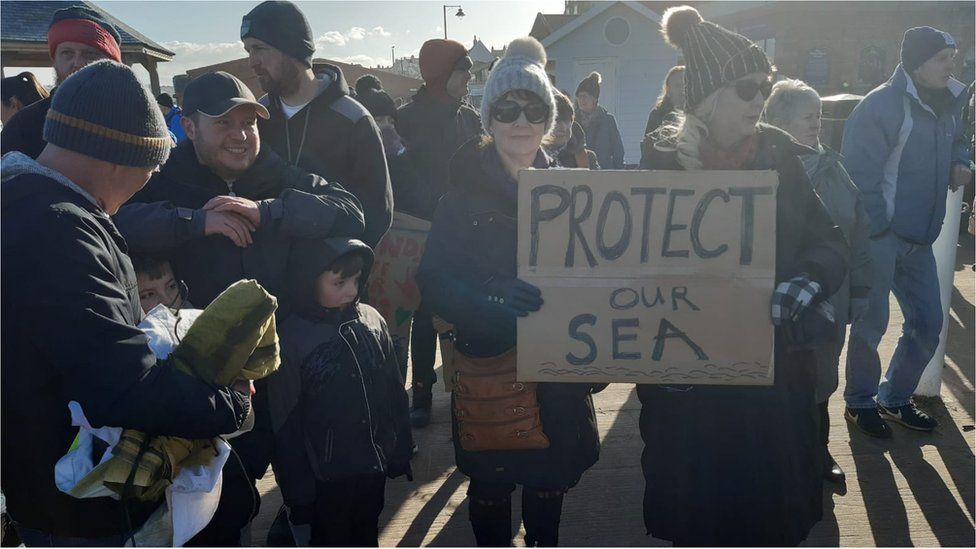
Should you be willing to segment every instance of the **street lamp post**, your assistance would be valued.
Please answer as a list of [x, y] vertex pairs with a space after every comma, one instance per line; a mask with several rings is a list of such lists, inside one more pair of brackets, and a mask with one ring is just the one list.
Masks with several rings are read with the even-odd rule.
[[458, 10], [455, 15], [455, 16], [460, 18], [465, 16], [462, 7], [459, 5], [443, 5], [442, 8], [443, 12], [443, 16], [444, 38], [446, 39], [448, 38], [447, 27], [447, 19], [446, 12], [448, 8], [458, 8]]

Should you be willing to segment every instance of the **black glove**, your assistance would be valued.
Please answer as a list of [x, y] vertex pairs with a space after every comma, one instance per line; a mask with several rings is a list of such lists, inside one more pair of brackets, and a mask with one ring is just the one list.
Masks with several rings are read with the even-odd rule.
[[413, 481], [412, 468], [409, 460], [404, 461], [395, 461], [388, 464], [386, 474], [389, 479], [394, 479], [405, 475], [408, 481]]
[[538, 311], [544, 302], [539, 289], [535, 286], [516, 278], [510, 278], [498, 279], [493, 277], [485, 283], [486, 297], [490, 307], [496, 311], [513, 316], [523, 317], [528, 316], [528, 313]]

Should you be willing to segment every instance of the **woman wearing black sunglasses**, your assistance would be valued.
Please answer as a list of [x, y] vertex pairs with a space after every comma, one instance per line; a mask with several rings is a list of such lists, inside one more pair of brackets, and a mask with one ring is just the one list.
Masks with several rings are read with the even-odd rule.
[[[847, 271], [845, 242], [812, 190], [798, 155], [810, 152], [779, 129], [758, 123], [770, 88], [771, 66], [761, 49], [744, 37], [702, 19], [697, 10], [684, 6], [667, 10], [662, 25], [667, 42], [681, 49], [686, 63], [686, 115], [671, 130], [671, 139], [658, 143], [642, 167], [659, 170], [774, 170], [778, 173], [775, 293], [790, 305], [790, 318], [772, 318], [776, 327], [774, 386], [637, 386], [642, 406], [640, 428], [645, 447], [641, 460], [645, 478], [644, 517], [649, 534], [682, 545], [796, 545], [822, 516], [822, 456], [818, 441], [818, 417], [815, 399], [816, 373], [814, 357], [800, 337], [795, 337], [816, 312], [809, 306], [831, 295], [841, 284]], [[813, 298], [788, 300], [801, 289]]]
[[556, 546], [563, 495], [599, 457], [599, 442], [589, 385], [519, 383], [515, 378], [516, 319], [539, 310], [544, 304], [539, 289], [516, 278], [517, 177], [521, 169], [547, 169], [551, 162], [541, 148], [543, 138], [553, 129], [555, 114], [554, 93], [545, 71], [545, 51], [534, 38], [521, 38], [509, 44], [504, 58], [492, 69], [483, 94], [482, 119], [487, 135], [464, 144], [452, 158], [450, 170], [451, 191], [439, 202], [417, 277], [423, 299], [435, 314], [454, 325], [456, 334], [452, 403], [453, 436], [458, 468], [471, 479], [468, 490], [470, 518], [478, 546], [509, 546], [512, 540], [510, 499], [517, 485], [522, 485], [522, 516], [526, 529], [526, 546]]

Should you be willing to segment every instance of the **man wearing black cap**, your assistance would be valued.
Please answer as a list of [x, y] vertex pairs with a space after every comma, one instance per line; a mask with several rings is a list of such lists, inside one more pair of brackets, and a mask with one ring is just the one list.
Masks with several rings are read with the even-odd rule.
[[[363, 214], [357, 199], [341, 187], [288, 164], [269, 148], [261, 146], [257, 120], [268, 117], [268, 111], [239, 79], [221, 71], [194, 78], [185, 88], [183, 126], [187, 136], [160, 171], [116, 216], [116, 222], [131, 251], [167, 254], [176, 274], [186, 282], [194, 303], [204, 307], [232, 283], [242, 279], [255, 279], [279, 300], [279, 317], [291, 308], [286, 287], [288, 255], [294, 240], [338, 236], [359, 237], [363, 230]], [[235, 459], [228, 460], [220, 503], [213, 521], [190, 544], [197, 545], [239, 544], [241, 532], [257, 512], [259, 499], [253, 483], [265, 473], [273, 452], [272, 431], [285, 420], [276, 416], [274, 390], [258, 381], [254, 404], [256, 419], [254, 430], [231, 441], [243, 464], [243, 472]]]
[[[932, 431], [937, 421], [917, 409], [911, 399], [922, 373], [939, 345], [943, 316], [936, 265], [931, 246], [942, 230], [947, 192], [966, 183], [972, 174], [967, 143], [961, 138], [961, 111], [966, 101], [965, 86], [952, 77], [956, 44], [948, 33], [929, 27], [915, 27], [904, 32], [900, 63], [889, 81], [869, 93], [855, 108], [845, 126], [842, 149], [844, 165], [859, 190], [871, 221], [871, 253], [874, 276], [867, 313], [852, 323], [848, 352], [845, 418], [867, 434], [885, 439], [892, 435], [882, 418], [914, 430]], [[904, 315], [903, 333], [883, 381], [877, 348], [889, 322], [889, 294], [894, 292]]]
[[[81, 5], [61, 9], [55, 12], [48, 29], [48, 47], [58, 85], [79, 69], [94, 61], [107, 58], [121, 63], [121, 39], [117, 29], [98, 12]], [[45, 118], [54, 95], [53, 90], [49, 97], [24, 108], [11, 118], [0, 133], [0, 155], [15, 150], [25, 153], [32, 158], [37, 158], [45, 144], [42, 134]]]
[[251, 66], [267, 95], [260, 100], [268, 109], [270, 117], [259, 121], [261, 132], [269, 146], [289, 163], [343, 185], [362, 202], [367, 227], [362, 240], [375, 247], [391, 224], [393, 208], [393, 196], [379, 130], [367, 110], [349, 95], [349, 89], [339, 68], [328, 64], [317, 65], [313, 71], [312, 58], [315, 49], [310, 26], [302, 13], [292, 2], [269, 0], [260, 4], [243, 17], [240, 36], [248, 53]]
[[[67, 453], [79, 430], [68, 411], [71, 400], [79, 405], [90, 425], [130, 428], [158, 435], [203, 439], [237, 431], [250, 411], [250, 383], [235, 384], [233, 388], [215, 387], [160, 363], [149, 348], [147, 336], [135, 326], [143, 318], [133, 270], [126, 244], [110, 217], [134, 194], [169, 155], [171, 141], [158, 108], [129, 67], [106, 59], [87, 66], [59, 87], [48, 113], [43, 136], [48, 143], [36, 160], [16, 151], [2, 157], [2, 315], [5, 320], [0, 337], [0, 374], [4, 379], [0, 401], [2, 471], [0, 475], [8, 512], [26, 546], [121, 546], [159, 505], [104, 497], [77, 499], [59, 490], [54, 473], [55, 463]], [[102, 90], [127, 96], [122, 103]]]

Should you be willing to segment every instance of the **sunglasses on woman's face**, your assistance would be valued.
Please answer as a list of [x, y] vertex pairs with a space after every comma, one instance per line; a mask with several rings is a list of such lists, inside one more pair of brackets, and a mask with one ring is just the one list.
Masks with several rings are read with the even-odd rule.
[[549, 114], [549, 107], [543, 103], [539, 102], [535, 102], [529, 103], [523, 106], [514, 101], [508, 100], [504, 100], [496, 103], [491, 109], [491, 118], [502, 123], [513, 123], [518, 119], [521, 113], [524, 113], [527, 121], [533, 124], [539, 124], [545, 122]]
[[734, 81], [733, 85], [739, 98], [743, 101], [748, 102], [752, 101], [755, 97], [757, 93], [761, 93], [764, 99], [769, 97], [773, 85], [772, 81], [767, 79], [760, 82], [750, 79], [743, 79]]

